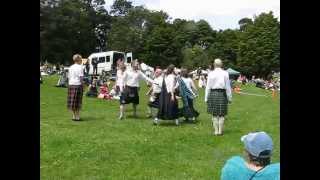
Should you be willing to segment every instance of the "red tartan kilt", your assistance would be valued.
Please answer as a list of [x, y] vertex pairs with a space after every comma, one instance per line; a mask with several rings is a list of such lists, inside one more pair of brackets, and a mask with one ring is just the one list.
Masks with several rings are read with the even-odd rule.
[[80, 110], [82, 105], [83, 88], [82, 85], [69, 85], [68, 90], [67, 104], [67, 108], [70, 110]]

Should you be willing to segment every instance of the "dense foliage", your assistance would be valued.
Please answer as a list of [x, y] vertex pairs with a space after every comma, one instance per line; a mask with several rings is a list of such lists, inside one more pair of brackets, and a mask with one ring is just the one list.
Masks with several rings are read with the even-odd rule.
[[112, 6], [109, 13], [104, 7], [104, 0], [42, 0], [40, 15], [41, 22], [40, 27], [40, 60], [55, 63], [62, 63], [66, 64], [70, 63], [71, 56], [75, 53], [79, 53], [86, 57], [94, 52], [100, 51], [115, 50], [127, 52], [133, 52], [134, 57], [151, 65], [159, 65], [163, 67], [171, 63], [180, 66], [184, 66], [193, 69], [200, 66], [205, 67], [215, 58], [220, 58], [225, 61], [225, 66], [236, 69], [246, 75], [253, 75], [265, 77], [269, 75], [272, 71], [279, 71], [280, 55], [280, 22], [273, 16], [272, 12], [259, 14], [252, 19], [246, 18], [239, 20], [239, 29], [216, 30], [212, 27], [204, 20], [196, 21], [189, 21], [182, 19], [176, 19], [172, 20], [166, 12], [160, 11], [151, 11], [142, 6], [133, 6], [131, 1], [123, 0], [116, 0]]

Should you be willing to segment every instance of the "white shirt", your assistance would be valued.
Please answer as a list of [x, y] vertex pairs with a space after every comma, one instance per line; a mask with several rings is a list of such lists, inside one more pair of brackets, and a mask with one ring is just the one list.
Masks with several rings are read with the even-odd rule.
[[152, 83], [152, 89], [154, 93], [160, 93], [162, 88], [163, 78], [163, 76], [158, 76], [160, 77], [155, 78]]
[[128, 70], [126, 70], [124, 74], [123, 81], [125, 85], [132, 87], [139, 87], [139, 81], [141, 80], [145, 80], [151, 82], [153, 82], [153, 80], [149, 78], [140, 71]]
[[166, 86], [168, 94], [169, 93], [174, 92], [175, 88], [179, 87], [178, 86], [178, 82], [176, 80], [176, 76], [172, 74], [170, 74], [166, 76], [165, 79]]
[[122, 70], [117, 70], [116, 81], [116, 85], [122, 87], [120, 86], [124, 86], [124, 84], [123, 80], [125, 72], [122, 72]]
[[77, 64], [72, 64], [74, 65], [70, 66], [68, 76], [69, 81], [69, 85], [79, 85], [83, 84], [81, 82], [81, 77], [83, 77], [83, 67], [81, 65]]
[[207, 101], [209, 93], [211, 89], [226, 89], [227, 98], [231, 101], [232, 95], [231, 87], [230, 86], [229, 75], [227, 71], [223, 70], [220, 68], [215, 68], [215, 70], [214, 71], [210, 71], [208, 75], [206, 88], [205, 93], [205, 102]]

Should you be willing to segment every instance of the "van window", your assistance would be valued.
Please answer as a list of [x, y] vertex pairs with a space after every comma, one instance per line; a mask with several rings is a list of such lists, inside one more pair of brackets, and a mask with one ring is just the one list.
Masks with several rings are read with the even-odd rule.
[[127, 57], [127, 63], [131, 63], [131, 57]]
[[104, 63], [105, 61], [105, 57], [99, 57], [99, 63]]
[[106, 62], [110, 62], [110, 56], [106, 56]]

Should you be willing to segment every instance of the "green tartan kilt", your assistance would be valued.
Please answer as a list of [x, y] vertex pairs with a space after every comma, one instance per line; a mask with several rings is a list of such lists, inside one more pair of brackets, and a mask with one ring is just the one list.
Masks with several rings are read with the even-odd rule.
[[228, 109], [228, 102], [226, 92], [226, 90], [222, 89], [211, 89], [208, 96], [207, 103], [207, 112], [215, 116], [223, 116], [227, 115]]

